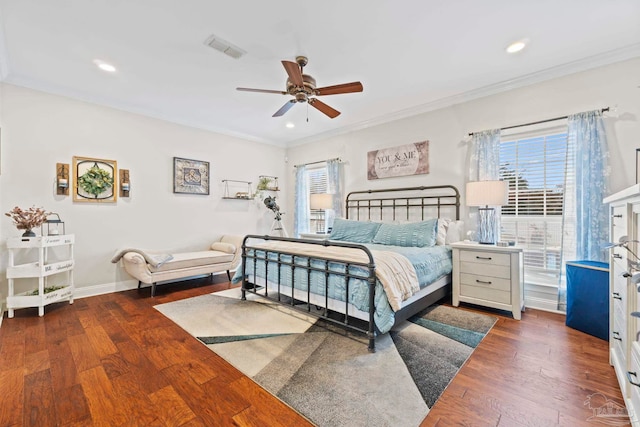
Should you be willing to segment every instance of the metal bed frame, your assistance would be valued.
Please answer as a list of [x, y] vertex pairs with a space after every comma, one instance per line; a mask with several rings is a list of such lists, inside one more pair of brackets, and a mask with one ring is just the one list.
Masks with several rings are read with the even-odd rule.
[[[246, 293], [249, 292], [282, 304], [288, 304], [294, 309], [367, 335], [369, 352], [375, 352], [375, 339], [378, 333], [374, 320], [376, 275], [374, 259], [369, 249], [364, 245], [340, 241], [301, 239], [261, 235], [246, 235], [242, 245], [242, 299], [246, 300]], [[442, 185], [359, 191], [349, 193], [346, 198], [346, 219], [350, 218], [350, 211], [359, 220], [385, 219], [384, 214], [390, 211], [390, 220], [398, 220], [403, 212], [402, 219], [426, 220], [426, 211], [435, 210], [439, 219], [445, 210], [454, 211], [456, 221], [460, 216], [460, 194], [456, 187], [449, 185]], [[362, 251], [366, 255], [367, 262], [349, 262], [333, 257], [313, 257], [286, 251], [266, 250], [249, 244], [248, 240], [257, 241], [283, 241], [325, 246], [350, 248]], [[353, 279], [367, 280], [369, 290], [369, 303], [368, 322], [349, 316], [349, 282]], [[303, 269], [307, 275], [306, 301], [292, 298], [285, 294], [281, 295], [281, 266], [290, 267], [294, 279], [296, 269]], [[444, 286], [430, 294], [413, 302], [395, 313], [395, 325], [405, 320], [448, 295], [450, 286]], [[329, 275], [343, 276], [346, 284], [346, 297], [344, 313], [338, 313], [333, 310], [328, 309], [329, 303], [328, 299]], [[311, 271], [323, 272], [325, 279], [325, 303], [320, 313], [310, 310], [316, 304], [311, 302]], [[277, 288], [275, 296], [270, 296], [267, 281], [270, 264], [277, 270]], [[265, 263], [265, 287], [257, 285], [256, 269], [258, 261]], [[329, 270], [329, 263], [344, 266], [344, 272]], [[361, 266], [366, 273], [351, 274], [351, 266]], [[247, 275], [246, 267], [248, 262], [253, 262], [253, 278]], [[291, 294], [305, 291], [297, 288], [291, 282]], [[302, 265], [296, 261], [296, 256], [305, 259], [306, 263]], [[322, 263], [323, 268], [312, 265], [312, 260]]]

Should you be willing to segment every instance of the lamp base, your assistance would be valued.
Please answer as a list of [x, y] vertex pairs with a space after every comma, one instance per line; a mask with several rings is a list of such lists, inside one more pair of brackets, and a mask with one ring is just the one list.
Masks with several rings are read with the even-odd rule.
[[494, 244], [498, 241], [497, 222], [497, 216], [494, 208], [485, 207], [478, 209], [479, 219], [479, 225], [478, 229], [479, 235], [479, 243], [490, 245]]

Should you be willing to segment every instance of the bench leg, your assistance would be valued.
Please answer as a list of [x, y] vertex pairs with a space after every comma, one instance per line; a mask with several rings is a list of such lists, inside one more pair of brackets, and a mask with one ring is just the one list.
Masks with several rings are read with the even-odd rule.
[[231, 278], [230, 271], [229, 270], [226, 271], [229, 282], [230, 280], [231, 282]]
[[138, 283], [138, 289], [142, 288], [141, 287], [142, 282], [140, 280]]
[[154, 283], [156, 282], [152, 283], [151, 296], [152, 297], [156, 296], [155, 295], [156, 287], [156, 283]]

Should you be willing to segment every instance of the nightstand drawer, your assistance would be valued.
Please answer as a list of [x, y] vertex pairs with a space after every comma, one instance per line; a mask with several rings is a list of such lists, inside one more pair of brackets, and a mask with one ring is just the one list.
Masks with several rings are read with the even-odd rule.
[[483, 289], [493, 289], [505, 291], [510, 292], [511, 287], [511, 283], [510, 279], [491, 277], [482, 275], [474, 274], [460, 273], [460, 283], [463, 285], [474, 286], [479, 287]]
[[501, 303], [506, 304], [510, 304], [511, 300], [511, 295], [510, 291], [506, 291], [494, 289], [489, 289], [483, 288], [476, 286], [472, 286], [461, 284], [460, 287], [460, 296], [470, 297], [487, 301]]
[[464, 250], [460, 252], [460, 260], [463, 262], [468, 262], [497, 265], [510, 266], [510, 255], [503, 253], [488, 252], [478, 251]]
[[470, 274], [476, 275], [480, 273], [484, 276], [488, 276], [507, 279], [507, 283], [511, 276], [510, 269], [510, 265], [505, 265], [483, 264], [478, 263], [474, 262], [460, 262], [460, 272]]

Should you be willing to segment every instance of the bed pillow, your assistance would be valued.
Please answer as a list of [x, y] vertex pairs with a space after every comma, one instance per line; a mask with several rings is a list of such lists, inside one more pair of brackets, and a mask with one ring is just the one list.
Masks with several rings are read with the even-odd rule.
[[439, 245], [445, 245], [446, 243], [446, 238], [449, 225], [451, 221], [450, 219], [444, 218], [439, 218], [438, 221], [436, 237], [436, 244]]
[[464, 222], [460, 220], [457, 221], [450, 221], [448, 225], [447, 230], [445, 242], [447, 244], [455, 243], [464, 240]]
[[380, 223], [349, 220], [337, 218], [334, 221], [332, 230], [329, 239], [333, 240], [346, 241], [356, 243], [370, 243], [381, 225]]
[[382, 224], [378, 230], [372, 242], [380, 244], [408, 247], [419, 247], [434, 246], [436, 243], [436, 231], [437, 219], [432, 219], [421, 222], [402, 224]]

